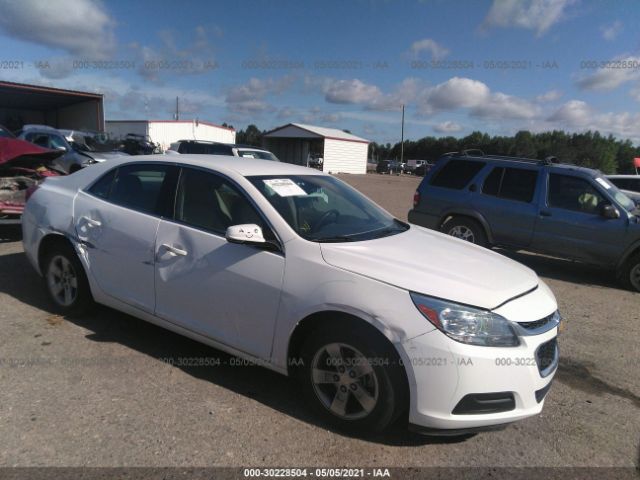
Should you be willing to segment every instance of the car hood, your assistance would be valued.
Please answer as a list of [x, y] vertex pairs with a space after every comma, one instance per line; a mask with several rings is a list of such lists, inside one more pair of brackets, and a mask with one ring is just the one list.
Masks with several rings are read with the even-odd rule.
[[122, 152], [116, 151], [102, 152], [96, 151], [94, 152], [80, 152], [84, 155], [88, 156], [92, 158], [97, 162], [103, 162], [108, 160], [119, 159], [125, 156], [129, 156], [129, 154]]
[[411, 291], [481, 308], [492, 309], [537, 287], [539, 282], [537, 275], [530, 269], [490, 250], [424, 228], [411, 225], [410, 229], [403, 233], [378, 239], [351, 243], [320, 243], [323, 259], [330, 265]]
[[48, 150], [26, 141], [12, 138], [0, 138], [0, 165], [10, 165], [13, 167], [34, 168], [39, 165], [45, 164], [49, 161], [61, 156], [64, 152], [56, 150]]

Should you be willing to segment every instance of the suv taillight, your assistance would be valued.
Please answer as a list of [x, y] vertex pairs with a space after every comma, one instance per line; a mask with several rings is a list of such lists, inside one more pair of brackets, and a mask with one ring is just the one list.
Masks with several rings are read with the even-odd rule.
[[415, 194], [414, 192], [413, 202], [413, 206], [414, 208], [417, 207], [420, 201], [420, 194], [418, 190], [416, 190]]

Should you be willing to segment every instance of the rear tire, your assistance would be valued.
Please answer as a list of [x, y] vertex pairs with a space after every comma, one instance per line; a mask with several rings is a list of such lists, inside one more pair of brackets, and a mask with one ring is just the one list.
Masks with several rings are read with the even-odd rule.
[[73, 248], [69, 244], [57, 243], [45, 254], [43, 264], [43, 276], [46, 290], [56, 312], [65, 315], [78, 315], [87, 312], [93, 304], [93, 300], [87, 278], [84, 269]]
[[455, 216], [447, 220], [441, 227], [441, 231], [449, 235], [475, 244], [484, 247], [488, 246], [487, 238], [483, 228], [477, 221], [466, 217]]
[[353, 431], [383, 431], [396, 420], [407, 406], [406, 376], [397, 353], [387, 340], [366, 328], [345, 325], [341, 321], [312, 332], [303, 344], [301, 354], [303, 365], [297, 371], [298, 379], [307, 401], [324, 421], [338, 428]]
[[620, 277], [626, 287], [633, 291], [640, 292], [640, 252], [637, 252], [630, 257], [624, 264], [620, 272]]

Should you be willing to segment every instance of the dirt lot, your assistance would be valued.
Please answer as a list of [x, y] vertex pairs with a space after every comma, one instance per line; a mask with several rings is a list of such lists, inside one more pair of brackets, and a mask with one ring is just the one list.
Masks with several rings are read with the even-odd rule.
[[[4, 466], [310, 466], [612, 466], [629, 467], [638, 466], [640, 430], [640, 295], [619, 289], [607, 272], [564, 261], [526, 254], [508, 254], [535, 269], [549, 283], [569, 324], [561, 339], [561, 363], [542, 415], [510, 426], [506, 430], [454, 441], [414, 436], [399, 426], [385, 436], [359, 438], [332, 431], [309, 416], [293, 384], [286, 378], [260, 368], [243, 366], [199, 367], [171, 367], [166, 360], [187, 357], [221, 357], [231, 364], [229, 356], [118, 312], [103, 309], [83, 318], [64, 319], [50, 313], [41, 283], [24, 258], [18, 229], [0, 227], [0, 464]], [[370, 175], [342, 177], [401, 218], [405, 218], [418, 180], [413, 178]]]

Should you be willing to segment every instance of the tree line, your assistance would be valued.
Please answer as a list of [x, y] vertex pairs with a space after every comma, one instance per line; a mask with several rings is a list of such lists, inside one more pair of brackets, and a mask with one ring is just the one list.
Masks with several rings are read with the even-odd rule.
[[[485, 154], [514, 156], [541, 159], [551, 156], [556, 157], [560, 162], [573, 164], [598, 169], [607, 174], [619, 173], [624, 174], [635, 173], [633, 159], [640, 156], [640, 147], [635, 147], [630, 140], [620, 140], [611, 135], [605, 136], [596, 131], [590, 131], [583, 133], [571, 133], [556, 130], [542, 133], [532, 133], [528, 131], [519, 131], [513, 136], [491, 136], [486, 133], [475, 131], [466, 137], [456, 138], [451, 136], [441, 137], [426, 136], [418, 140], [404, 140], [404, 159], [418, 159], [434, 161], [445, 153], [473, 149], [481, 149]], [[369, 158], [374, 161], [391, 160], [399, 160], [401, 153], [401, 141], [393, 145], [373, 142], [369, 145]], [[253, 124], [236, 132], [236, 143], [261, 146], [263, 131]]]

